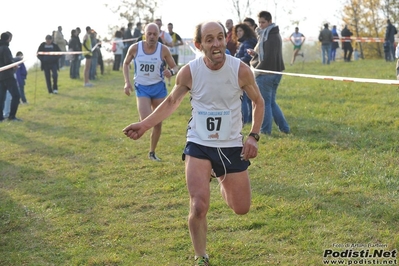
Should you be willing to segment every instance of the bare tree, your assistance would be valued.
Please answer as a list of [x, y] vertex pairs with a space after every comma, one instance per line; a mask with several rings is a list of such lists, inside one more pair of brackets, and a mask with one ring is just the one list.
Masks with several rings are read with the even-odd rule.
[[[347, 0], [343, 10], [343, 22], [352, 28], [356, 37], [375, 37], [384, 38], [386, 25], [386, 19], [399, 5], [399, 0]], [[366, 43], [358, 42], [361, 58], [369, 57], [367, 58], [383, 57], [382, 47], [382, 43]]]
[[158, 4], [163, 1], [157, 0], [120, 0], [120, 3], [113, 4], [112, 7], [109, 3], [105, 5], [110, 8], [113, 13], [119, 13], [120, 17], [125, 19], [129, 22], [141, 22], [145, 24], [154, 21], [154, 13], [158, 10], [159, 6]]
[[241, 23], [245, 16], [251, 16], [250, 1], [250, 0], [241, 1], [239, 0], [231, 0], [232, 5], [233, 9], [236, 13], [239, 23]]
[[382, 4], [381, 2], [382, 8], [381, 12], [382, 11], [386, 19], [391, 19], [389, 20], [393, 23], [398, 21], [399, 19], [399, 1], [397, 0], [382, 0]]
[[[383, 5], [381, 4], [381, 0], [364, 0], [365, 17], [368, 18], [362, 22], [364, 22], [364, 28], [369, 34], [368, 36], [378, 37], [380, 38], [384, 37], [385, 24], [383, 19], [380, 14], [383, 9]], [[371, 55], [378, 54], [376, 55], [383, 58], [383, 52], [381, 43], [372, 43], [368, 45], [368, 51]]]

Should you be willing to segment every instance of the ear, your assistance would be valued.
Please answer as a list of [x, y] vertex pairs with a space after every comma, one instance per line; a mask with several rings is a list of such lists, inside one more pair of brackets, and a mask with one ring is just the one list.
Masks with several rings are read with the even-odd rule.
[[197, 49], [201, 51], [202, 51], [201, 46], [201, 44], [197, 42], [194, 43], [194, 44]]

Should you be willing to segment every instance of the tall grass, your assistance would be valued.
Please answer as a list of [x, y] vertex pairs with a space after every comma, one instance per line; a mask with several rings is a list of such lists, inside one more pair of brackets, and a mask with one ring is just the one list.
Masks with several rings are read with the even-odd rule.
[[[185, 142], [186, 124], [191, 114], [188, 96], [174, 114], [163, 123], [163, 131], [157, 153], [163, 160], [159, 163], [148, 160], [149, 134], [137, 141], [128, 140], [121, 131], [127, 124], [138, 120], [134, 96], [124, 96], [122, 73], [108, 70], [95, 81], [95, 88], [84, 88], [82, 80], [70, 80], [68, 69], [60, 72], [58, 95], [47, 95], [42, 72], [30, 69], [25, 92], [30, 105], [21, 105], [17, 114], [24, 122], [0, 122], [0, 265], [193, 265], [193, 252], [187, 228], [188, 198], [181, 155]], [[399, 179], [399, 127], [398, 90], [396, 86], [311, 79], [284, 76], [278, 90], [278, 101], [292, 129], [292, 135], [280, 134], [275, 127], [271, 136], [261, 136], [259, 154], [250, 167], [253, 200], [251, 212], [244, 216], [235, 216], [222, 200], [216, 181], [211, 183], [211, 205], [209, 213], [208, 251], [213, 265], [323, 265], [323, 252], [337, 244], [357, 243], [385, 245], [385, 250], [397, 249], [399, 244], [399, 205], [398, 201]], [[315, 62], [297, 62], [292, 67], [287, 66], [287, 72], [367, 78], [395, 79], [394, 63], [376, 61], [335, 62], [328, 66]], [[246, 126], [242, 132], [248, 133], [250, 127]]]

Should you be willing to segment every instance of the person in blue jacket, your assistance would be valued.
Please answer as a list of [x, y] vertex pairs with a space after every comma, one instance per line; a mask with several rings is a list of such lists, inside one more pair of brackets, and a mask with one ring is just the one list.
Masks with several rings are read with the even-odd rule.
[[[254, 49], [257, 43], [257, 39], [256, 34], [251, 27], [244, 23], [235, 25], [233, 32], [233, 38], [236, 39], [239, 44], [237, 51], [234, 55], [235, 57], [240, 59], [240, 60], [248, 65], [252, 57], [247, 53], [248, 49]], [[244, 91], [242, 104], [243, 124], [252, 123], [252, 102]]]
[[[20, 95], [21, 102], [24, 104], [27, 104], [27, 99], [26, 99], [24, 87], [25, 87], [25, 81], [27, 77], [27, 72], [26, 67], [24, 63], [20, 63], [22, 64], [19, 64], [15, 74], [16, 74], [17, 84], [18, 82], [18, 87]], [[19, 61], [23, 59], [23, 53], [20, 51], [19, 50], [16, 54], [16, 56], [15, 61]]]

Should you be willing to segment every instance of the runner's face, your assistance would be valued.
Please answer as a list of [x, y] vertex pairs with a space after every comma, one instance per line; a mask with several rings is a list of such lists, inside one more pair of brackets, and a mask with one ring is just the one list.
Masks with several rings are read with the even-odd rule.
[[225, 58], [226, 43], [225, 39], [224, 32], [220, 24], [211, 22], [203, 25], [202, 32], [202, 38], [200, 46], [200, 50], [204, 53], [205, 57], [210, 60], [212, 64], [219, 64], [224, 62]]
[[145, 34], [146, 38], [146, 42], [147, 42], [151, 45], [155, 45], [158, 40], [159, 35], [159, 31], [156, 25], [149, 25], [146, 30]]

